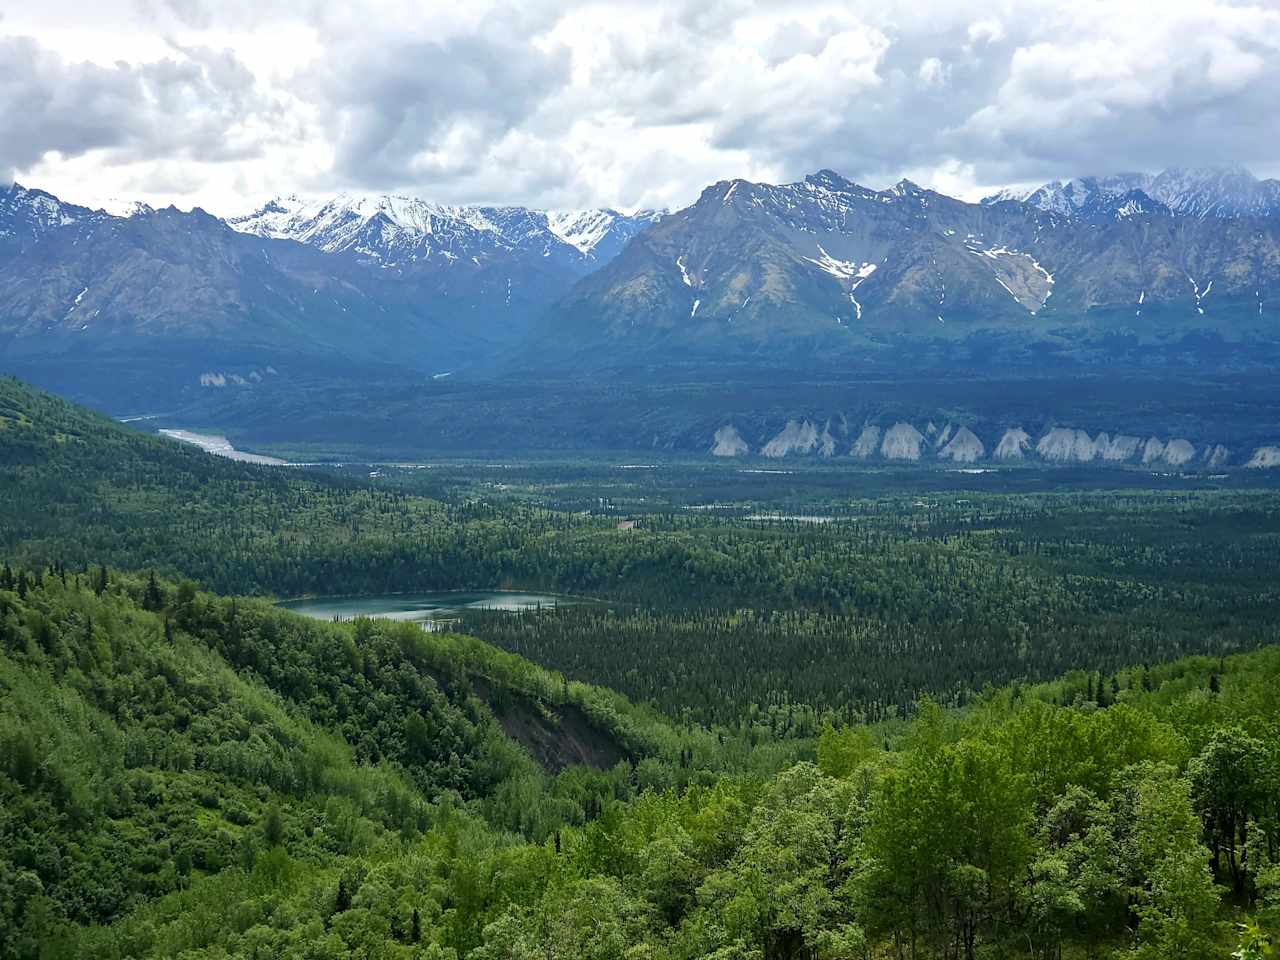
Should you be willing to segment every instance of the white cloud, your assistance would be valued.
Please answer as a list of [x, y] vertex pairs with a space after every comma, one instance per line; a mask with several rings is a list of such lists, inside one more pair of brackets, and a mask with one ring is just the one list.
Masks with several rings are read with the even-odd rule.
[[940, 87], [945, 86], [948, 80], [949, 70], [938, 57], [928, 57], [921, 61], [917, 76], [925, 87]]
[[905, 175], [941, 189], [972, 196], [983, 187], [1119, 169], [1231, 161], [1269, 171], [1280, 122], [1269, 100], [1280, 84], [1280, 13], [1272, 3], [1225, 0], [989, 0], [980, 18], [951, 2], [800, 2], [796, 0], [524, 0], [475, 0], [464, 5], [368, 0], [332, 5], [305, 0], [44, 0], [0, 21], [0, 169], [77, 201], [121, 195], [227, 211], [283, 191], [400, 190], [451, 202], [500, 201], [550, 205], [682, 205], [709, 183], [723, 178], [793, 179], [822, 166], [879, 186]]

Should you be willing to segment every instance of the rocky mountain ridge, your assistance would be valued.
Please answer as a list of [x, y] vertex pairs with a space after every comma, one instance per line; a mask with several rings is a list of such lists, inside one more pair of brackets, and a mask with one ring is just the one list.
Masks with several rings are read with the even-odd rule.
[[641, 211], [629, 216], [610, 209], [544, 211], [515, 206], [450, 206], [399, 195], [340, 195], [331, 198], [306, 200], [295, 196], [277, 197], [249, 215], [225, 218], [227, 223], [239, 232], [309, 244], [327, 253], [350, 252], [386, 267], [402, 267], [424, 260], [458, 268], [471, 258], [518, 253], [579, 266], [583, 272], [614, 257], [635, 234], [664, 215], [658, 211]]
[[1280, 317], [1267, 309], [1280, 298], [1280, 218], [1184, 215], [1138, 189], [1117, 193], [1095, 191], [1068, 212], [1014, 199], [971, 205], [903, 181], [883, 192], [862, 187], [828, 170], [780, 186], [727, 180], [707, 188], [697, 202], [642, 233], [617, 259], [579, 283], [535, 328], [534, 341], [556, 331], [582, 344], [574, 362], [623, 356], [658, 363], [682, 357], [784, 362], [801, 358], [842, 367], [929, 359], [934, 364], [1111, 363], [1124, 350], [1124, 363], [1142, 363], [1151, 353], [1176, 358], [1199, 342], [1222, 343], [1238, 362], [1252, 363], [1259, 353], [1233, 344], [1278, 344]]
[[1260, 180], [1246, 169], [1238, 167], [1210, 167], [1191, 169], [1172, 168], [1159, 173], [1123, 173], [1106, 176], [1085, 176], [1066, 181], [1053, 181], [1032, 190], [1004, 190], [982, 200], [987, 205], [1008, 200], [1024, 202], [1043, 210], [1067, 216], [1088, 215], [1090, 211], [1134, 193], [1141, 193], [1178, 214], [1196, 217], [1241, 218], [1280, 216], [1280, 180]]

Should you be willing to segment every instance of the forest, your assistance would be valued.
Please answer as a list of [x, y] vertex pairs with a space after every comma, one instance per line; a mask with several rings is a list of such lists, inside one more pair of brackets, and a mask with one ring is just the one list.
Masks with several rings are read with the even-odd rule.
[[[824, 473], [812, 487], [786, 476], [788, 501], [740, 500], [731, 512], [681, 509], [682, 489], [716, 488], [703, 474], [638, 483], [661, 510], [636, 516], [633, 529], [617, 530], [617, 512], [551, 509], [553, 501], [604, 498], [606, 474], [586, 468], [553, 485], [545, 467], [514, 471], [505, 491], [474, 480], [459, 490], [436, 470], [371, 479], [364, 473], [268, 468], [231, 462], [111, 422], [12, 380], [0, 380], [0, 549], [25, 564], [106, 565], [183, 577], [218, 592], [283, 597], [511, 587], [583, 595], [610, 601], [521, 616], [468, 616], [462, 629], [579, 680], [610, 687], [677, 718], [730, 725], [754, 711], [807, 735], [822, 715], [843, 722], [904, 716], [925, 693], [946, 706], [961, 706], [990, 684], [1053, 679], [1072, 669], [1104, 674], [1193, 654], [1223, 655], [1275, 642], [1280, 618], [1280, 491], [1267, 488], [1003, 492], [882, 490], [841, 497]], [[777, 497], [752, 473], [736, 485], [738, 496]], [[449, 475], [487, 478], [493, 471], [460, 464]], [[775, 518], [783, 509], [821, 517], [827, 522]]]
[[[992, 689], [959, 712], [926, 701], [910, 723], [822, 726], [813, 738], [776, 740], [762, 718], [748, 744], [741, 732], [682, 725], [467, 638], [384, 622], [316, 623], [251, 599], [216, 597], [180, 583], [98, 567], [80, 571], [7, 567], [0, 584], [0, 955], [18, 957], [220, 957], [728, 958], [1013, 957], [1261, 957], [1280, 915], [1280, 648], [1220, 658], [1193, 658], [1117, 674], [1116, 690], [1084, 678]], [[610, 767], [542, 768], [501, 731], [500, 719], [522, 697], [550, 712], [575, 705], [624, 757]]]
[[[237, 464], [114, 423], [11, 380], [0, 379], [0, 957], [326, 958], [848, 960], [1266, 957], [1280, 925], [1279, 494], [1266, 487], [841, 491], [827, 475], [796, 504], [746, 493], [728, 510], [693, 510], [677, 476], [668, 498], [620, 530], [599, 470], [533, 491], [514, 476], [504, 485]], [[509, 615], [477, 611], [445, 631], [386, 621], [318, 622], [273, 606], [274, 597], [445, 589], [538, 588], [602, 601]]]

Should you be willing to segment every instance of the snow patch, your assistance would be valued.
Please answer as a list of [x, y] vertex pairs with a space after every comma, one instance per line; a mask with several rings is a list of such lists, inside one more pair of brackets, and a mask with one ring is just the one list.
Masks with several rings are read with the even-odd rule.
[[685, 286], [692, 287], [693, 284], [685, 264], [686, 255], [682, 254], [676, 260], [676, 265], [680, 270], [682, 281]]

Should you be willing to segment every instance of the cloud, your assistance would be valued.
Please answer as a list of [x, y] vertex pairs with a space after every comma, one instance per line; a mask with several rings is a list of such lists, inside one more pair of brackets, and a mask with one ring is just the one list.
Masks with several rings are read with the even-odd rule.
[[1105, 12], [1087, 7], [1068, 21], [1062, 40], [1041, 39], [1019, 46], [1010, 57], [1007, 77], [989, 102], [973, 112], [948, 138], [956, 151], [981, 156], [996, 176], [1038, 176], [1047, 166], [1061, 172], [1160, 167], [1166, 165], [1265, 161], [1271, 157], [1280, 129], [1271, 101], [1280, 86], [1280, 10], [1212, 2], [1155, 11], [1117, 5]]
[[[213, 207], [244, 206], [234, 190], [398, 190], [449, 202], [505, 201], [549, 205], [681, 205], [712, 181], [734, 176], [791, 180], [824, 166], [879, 187], [904, 176], [973, 196], [988, 187], [1120, 169], [1222, 162], [1271, 165], [1280, 119], [1269, 100], [1280, 84], [1280, 10], [1261, 0], [988, 0], [980, 15], [948, 0], [523, 0], [480, 0], [448, 6], [397, 0], [356, 0], [340, 5], [290, 0], [265, 5], [244, 0], [49, 0], [0, 27], [40, 39], [0, 36], [0, 166], [37, 173], [56, 186], [97, 177], [101, 194], [147, 183], [194, 184], [187, 196]], [[116, 14], [133, 37], [152, 37], [151, 53], [100, 26]], [[76, 34], [77, 8], [96, 25]]]
[[6, 133], [0, 141], [0, 169], [14, 172], [30, 168], [51, 152], [71, 159], [92, 151], [107, 151], [115, 163], [146, 158], [166, 159], [192, 157], [217, 161], [241, 160], [257, 155], [263, 141], [262, 131], [253, 129], [254, 119], [262, 117], [267, 103], [255, 90], [254, 77], [229, 51], [175, 47], [176, 57], [140, 64], [118, 63], [112, 67], [66, 60], [29, 37], [0, 37], [0, 126]]
[[476, 172], [494, 145], [529, 121], [541, 102], [567, 81], [568, 61], [563, 55], [550, 54], [483, 31], [473, 35], [437, 40], [398, 37], [338, 44], [333, 57], [305, 72], [294, 87], [300, 98], [318, 101], [334, 156], [333, 174], [343, 181], [363, 186], [452, 181]]

